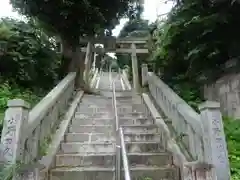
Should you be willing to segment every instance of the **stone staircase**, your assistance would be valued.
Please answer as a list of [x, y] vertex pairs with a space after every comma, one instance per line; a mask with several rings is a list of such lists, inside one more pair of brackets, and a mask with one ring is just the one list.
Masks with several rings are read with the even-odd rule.
[[[21, 142], [10, 148], [14, 150], [20, 149], [19, 158], [26, 160], [26, 165], [19, 170], [19, 175], [23, 176], [21, 180], [29, 179], [54, 180], [166, 180], [216, 180], [215, 167], [204, 159], [208, 150], [213, 150], [205, 141], [202, 128], [210, 133], [215, 122], [215, 115], [221, 122], [221, 113], [214, 108], [215, 104], [206, 105], [205, 109], [201, 109], [201, 115], [195, 112], [157, 77], [149, 72], [149, 95], [145, 93], [139, 95], [130, 91], [123, 91], [121, 77], [116, 74], [110, 76], [106, 73], [101, 75], [100, 84], [100, 95], [88, 95], [80, 91], [74, 92], [74, 86], [76, 73], [70, 73], [29, 112], [26, 102], [17, 99], [9, 102], [5, 117], [4, 131], [2, 142], [4, 152], [9, 150], [9, 126], [18, 136], [10, 138]], [[43, 150], [39, 147], [51, 138], [48, 149]], [[22, 117], [13, 122], [9, 121], [8, 117]], [[39, 155], [43, 156], [35, 163], [30, 165]], [[218, 173], [225, 171], [225, 177], [229, 176], [226, 170], [222, 168]], [[164, 113], [169, 119], [164, 118], [158, 112]], [[4, 157], [11, 158], [8, 152]], [[214, 154], [221, 154], [217, 150]], [[23, 145], [27, 148], [18, 148]], [[109, 82], [112, 78], [114, 84]], [[63, 112], [68, 109], [64, 116]], [[227, 180], [227, 177], [220, 180]], [[172, 125], [172, 130], [168, 127]]]
[[[10, 168], [12, 179], [26, 180], [30, 179], [53, 180], [153, 180], [230, 180], [230, 172], [227, 148], [219, 103], [207, 101], [199, 106], [199, 112], [195, 111], [157, 76], [152, 72], [148, 72], [147, 65], [142, 65], [142, 87], [148, 86], [149, 92], [138, 95], [129, 91], [131, 87], [127, 77], [126, 71], [123, 70], [122, 78], [118, 73], [101, 73], [99, 77], [98, 70], [93, 70], [93, 77], [90, 82], [91, 87], [95, 84], [101, 95], [87, 95], [82, 91], [76, 90], [75, 84], [77, 76], [77, 72], [70, 72], [35, 106], [31, 110], [28, 103], [21, 99], [9, 100], [4, 119], [0, 150], [0, 162], [6, 169]], [[140, 92], [137, 75], [133, 72], [134, 92]], [[12, 167], [4, 165], [17, 164], [20, 159], [21, 167], [13, 172]], [[88, 66], [91, 49], [87, 48], [86, 56], [88, 60], [86, 67]], [[92, 72], [86, 69], [87, 77], [91, 77], [88, 72]], [[136, 58], [133, 52], [132, 58]], [[114, 87], [111, 80], [115, 82]]]
[[113, 136], [112, 117], [111, 99], [104, 97], [89, 95], [84, 95], [83, 99], [78, 108], [65, 136], [61, 144], [60, 149], [56, 156], [56, 167], [51, 170], [51, 180], [80, 180], [78, 179], [87, 180], [114, 180], [115, 146], [115, 140]]
[[[50, 180], [80, 180], [112, 180], [116, 179], [115, 174], [115, 149], [116, 143], [114, 135], [114, 120], [112, 102], [112, 98], [109, 93], [104, 92], [103, 95], [99, 96], [89, 95], [84, 95], [83, 99], [78, 108], [72, 121], [69, 126], [56, 157], [55, 168], [51, 169]], [[130, 91], [122, 92], [120, 90], [120, 85], [117, 86], [117, 106], [119, 119], [119, 123], [123, 130], [130, 170], [130, 173], [132, 180], [143, 180], [147, 179], [158, 180], [177, 180], [177, 169], [171, 165], [172, 163], [172, 159], [171, 154], [165, 151], [161, 145], [161, 136], [158, 127], [154, 124], [152, 119], [147, 117], [143, 112], [144, 109], [141, 100], [140, 96], [132, 96]], [[116, 84], [121, 83], [117, 77]], [[124, 179], [123, 172], [121, 179]]]
[[161, 142], [161, 136], [158, 127], [154, 124], [152, 119], [148, 118], [143, 112], [143, 105], [139, 104], [140, 97], [136, 97], [138, 102], [136, 105], [136, 98], [128, 97], [130, 98], [117, 98], [118, 108], [118, 112], [125, 111], [121, 109], [128, 107], [126, 112], [119, 114], [119, 121], [120, 125], [123, 129], [124, 136], [130, 169], [130, 173], [132, 180], [152, 179], [153, 180], [177, 180], [177, 169], [174, 167], [172, 167], [172, 157], [170, 153], [163, 149]]

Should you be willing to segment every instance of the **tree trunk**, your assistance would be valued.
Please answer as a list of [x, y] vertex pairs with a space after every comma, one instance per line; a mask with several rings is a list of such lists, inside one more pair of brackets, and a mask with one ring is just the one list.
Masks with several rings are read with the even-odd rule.
[[76, 77], [75, 87], [78, 89], [83, 87], [87, 85], [86, 84], [84, 80], [84, 72], [85, 68], [84, 61], [85, 53], [83, 52], [81, 52], [80, 48], [76, 48], [76, 52], [74, 54], [73, 61], [75, 62], [74, 65], [75, 65], [77, 74]]
[[68, 60], [66, 68], [67, 73], [72, 72], [76, 72], [75, 87], [76, 89], [80, 89], [84, 91], [86, 93], [94, 93], [90, 88], [88, 82], [85, 82], [84, 79], [85, 61], [85, 53], [83, 52], [81, 52], [81, 47], [79, 46], [75, 46], [71, 45], [65, 41], [63, 41], [63, 56]]
[[72, 58], [73, 50], [72, 45], [71, 47], [70, 43], [66, 42], [68, 41], [62, 40], [62, 48], [63, 52], [62, 53], [65, 58]]
[[80, 51], [81, 49], [77, 46], [70, 45], [68, 42], [63, 40], [62, 42], [63, 44], [63, 56], [65, 61], [69, 61], [68, 62], [64, 62], [65, 66], [65, 70], [67, 73], [71, 72], [75, 72], [77, 73], [76, 78], [76, 84], [75, 82], [76, 88], [78, 88], [83, 84], [84, 84], [83, 78], [84, 66], [84, 53]]

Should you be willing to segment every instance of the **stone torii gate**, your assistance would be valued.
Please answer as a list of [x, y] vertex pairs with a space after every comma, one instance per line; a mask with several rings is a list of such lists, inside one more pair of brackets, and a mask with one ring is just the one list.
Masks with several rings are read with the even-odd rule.
[[[80, 41], [83, 46], [82, 50], [81, 51], [86, 53], [85, 64], [85, 77], [89, 77], [88, 76], [91, 66], [92, 57], [96, 58], [95, 57], [95, 53], [99, 54], [108, 53], [120, 53], [131, 54], [132, 67], [133, 79], [133, 87], [136, 92], [139, 92], [140, 90], [139, 76], [137, 54], [147, 54], [148, 50], [146, 46], [147, 39], [145, 38], [122, 38], [108, 37], [104, 37], [102, 38], [81, 38]], [[105, 48], [95, 48], [94, 44], [103, 44]]]

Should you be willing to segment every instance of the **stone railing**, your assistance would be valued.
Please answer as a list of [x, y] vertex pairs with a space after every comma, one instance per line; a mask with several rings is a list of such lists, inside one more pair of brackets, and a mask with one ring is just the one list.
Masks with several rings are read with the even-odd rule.
[[[186, 171], [195, 169], [195, 174], [197, 169], [213, 169], [210, 173], [212, 177], [209, 179], [226, 180], [230, 180], [230, 174], [228, 156], [223, 126], [222, 117], [220, 111], [220, 104], [216, 102], [206, 102], [199, 106], [200, 114], [196, 112], [182, 99], [158, 77], [154, 73], [148, 72], [146, 64], [142, 66], [142, 79], [143, 85], [149, 84], [148, 85], [151, 96], [157, 106], [163, 113], [166, 118], [161, 118], [163, 123], [165, 124], [164, 128], [166, 132], [163, 140], [168, 141], [168, 147], [169, 147], [170, 136], [175, 139], [177, 146], [181, 148], [182, 155], [181, 156], [177, 155], [177, 159], [183, 155], [184, 159], [180, 158], [180, 162], [185, 165], [182, 172], [182, 177]], [[190, 178], [190, 180], [200, 180], [201, 178]], [[209, 171], [205, 171], [205, 175], [209, 175]], [[216, 171], [216, 179], [213, 175]], [[154, 118], [159, 118], [159, 114]], [[166, 128], [172, 131], [166, 130]]]
[[194, 160], [202, 160], [204, 155], [203, 133], [203, 125], [200, 119], [200, 115], [197, 113], [185, 102], [154, 74], [149, 72], [148, 76], [149, 90], [157, 105], [159, 106], [166, 116], [168, 118], [171, 120], [171, 124], [176, 132], [176, 134], [182, 142], [184, 149], [185, 147]]
[[164, 149], [168, 150], [167, 151], [172, 153], [173, 157], [172, 162], [174, 164], [169, 164], [179, 168], [179, 170], [177, 173], [179, 179], [184, 180], [217, 180], [213, 166], [206, 165], [198, 161], [188, 162], [175, 140], [172, 138], [171, 133], [163, 118], [158, 112], [148, 95], [143, 93], [142, 96], [143, 103], [145, 108], [145, 112], [148, 116], [150, 118], [154, 120], [154, 121], [158, 126], [160, 130], [160, 139]]
[[[21, 163], [21, 166], [28, 165], [28, 169], [32, 166], [28, 164], [36, 164], [42, 157], [46, 155], [48, 146], [51, 142], [52, 136], [56, 131], [60, 124], [63, 117], [73, 96], [75, 87], [75, 79], [76, 73], [69, 73], [64, 79], [41, 100], [33, 109], [29, 111], [29, 107], [28, 103], [20, 99], [9, 100], [8, 104], [8, 108], [5, 113], [4, 123], [1, 140], [2, 151], [2, 159], [4, 160], [4, 164], [14, 164]], [[29, 179], [29, 173], [27, 178], [25, 175], [22, 179]]]

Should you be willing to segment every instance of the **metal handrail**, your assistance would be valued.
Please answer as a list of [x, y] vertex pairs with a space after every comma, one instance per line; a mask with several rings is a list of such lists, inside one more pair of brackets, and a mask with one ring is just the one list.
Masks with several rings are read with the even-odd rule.
[[121, 141], [121, 148], [122, 156], [124, 171], [124, 179], [127, 180], [131, 180], [129, 165], [128, 160], [126, 149], [125, 143], [124, 140], [123, 130], [121, 127], [119, 130], [119, 133]]
[[119, 125], [118, 114], [117, 110], [116, 95], [115, 84], [115, 80], [112, 80], [112, 88], [113, 98], [112, 96], [113, 104], [114, 111], [115, 125], [115, 131], [118, 132], [119, 130]]
[[116, 180], [120, 180], [121, 178], [121, 151], [120, 147], [121, 149], [121, 144], [119, 136], [119, 128], [118, 115], [116, 101], [115, 83], [115, 82], [116, 81], [112, 80], [112, 99], [114, 115], [115, 120], [114, 123], [114, 128], [116, 140], [116, 157], [115, 162], [116, 160], [115, 164], [116, 170], [115, 168], [116, 174]]
[[[123, 161], [124, 175], [124, 179], [127, 180], [131, 180], [130, 176], [130, 172], [128, 164], [128, 159], [125, 145], [123, 132], [122, 128], [119, 128], [119, 122], [118, 115], [116, 98], [115, 85], [115, 80], [112, 80], [112, 99], [114, 114], [115, 122], [114, 120], [114, 125], [116, 141], [116, 176], [116, 180], [120, 180], [121, 178], [121, 157]], [[110, 72], [111, 74], [111, 71]]]

